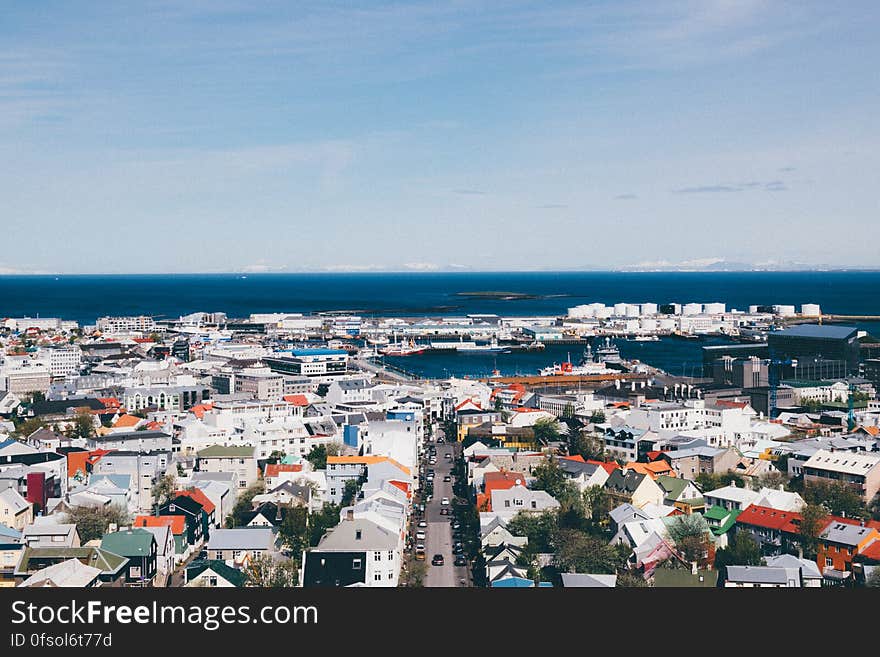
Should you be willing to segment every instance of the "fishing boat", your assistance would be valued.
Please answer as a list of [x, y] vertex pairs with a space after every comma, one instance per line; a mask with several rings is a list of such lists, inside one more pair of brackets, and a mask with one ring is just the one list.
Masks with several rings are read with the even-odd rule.
[[408, 341], [391, 343], [379, 350], [382, 355], [389, 356], [409, 356], [423, 354], [426, 350], [425, 346], [416, 344], [412, 339]]
[[642, 342], [654, 342], [659, 341], [659, 337], [655, 335], [638, 335], [633, 338], [633, 341]]

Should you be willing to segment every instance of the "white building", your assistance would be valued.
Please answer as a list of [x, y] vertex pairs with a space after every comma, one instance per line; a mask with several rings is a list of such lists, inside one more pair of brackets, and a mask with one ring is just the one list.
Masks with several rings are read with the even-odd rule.
[[99, 318], [96, 324], [98, 330], [105, 335], [122, 335], [146, 333], [155, 331], [156, 325], [152, 317], [146, 316], [135, 316], [113, 317], [108, 316]]
[[37, 354], [37, 360], [45, 364], [53, 378], [58, 378], [79, 373], [82, 362], [82, 351], [80, 347], [76, 345], [64, 345], [64, 346], [42, 347]]

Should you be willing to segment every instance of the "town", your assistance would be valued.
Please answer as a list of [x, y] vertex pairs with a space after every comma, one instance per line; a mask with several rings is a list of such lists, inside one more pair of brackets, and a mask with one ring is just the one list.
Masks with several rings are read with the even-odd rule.
[[[724, 303], [598, 303], [571, 307], [564, 316], [375, 317], [345, 311], [313, 314], [268, 313], [233, 319], [222, 312], [198, 312], [172, 319], [136, 316], [97, 318], [93, 326], [54, 317], [6, 318], [0, 330], [0, 587], [880, 587], [880, 340], [854, 324], [871, 318], [827, 316], [813, 303], [728, 309]], [[521, 375], [426, 376], [405, 365], [427, 352], [492, 353], [540, 352], [553, 343], [577, 346], [584, 356]], [[729, 337], [725, 343], [702, 346], [702, 367], [680, 375], [619, 355], [618, 340], [699, 340], [708, 335]]]

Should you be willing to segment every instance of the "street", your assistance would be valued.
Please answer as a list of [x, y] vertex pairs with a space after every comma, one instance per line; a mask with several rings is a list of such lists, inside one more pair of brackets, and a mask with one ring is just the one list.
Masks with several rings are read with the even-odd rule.
[[[453, 517], [451, 504], [445, 507], [449, 509], [450, 515], [441, 515], [441, 500], [445, 497], [451, 501], [453, 497], [452, 482], [443, 482], [444, 476], [451, 475], [453, 461], [444, 457], [448, 453], [454, 454], [457, 448], [456, 444], [441, 443], [435, 445], [437, 450], [437, 461], [435, 465], [427, 465], [427, 469], [433, 469], [435, 473], [433, 498], [426, 505], [425, 519], [428, 524], [425, 545], [427, 571], [425, 587], [451, 587], [466, 586], [468, 579], [467, 566], [457, 567], [453, 565], [451, 521]], [[444, 556], [444, 566], [431, 565], [431, 561], [436, 553]]]

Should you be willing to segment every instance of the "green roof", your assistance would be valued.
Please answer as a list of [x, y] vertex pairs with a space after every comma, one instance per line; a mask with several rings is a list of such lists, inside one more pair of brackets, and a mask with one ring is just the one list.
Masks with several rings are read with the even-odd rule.
[[20, 562], [16, 570], [23, 573], [29, 572], [29, 563], [30, 559], [41, 560], [54, 560], [63, 561], [71, 558], [75, 558], [85, 564], [99, 569], [105, 573], [116, 573], [128, 562], [128, 558], [102, 548], [92, 547], [26, 547], [23, 552]]
[[681, 568], [672, 568], [661, 566], [653, 571], [654, 588], [681, 587], [714, 588], [717, 582], [718, 571], [700, 569], [695, 576], [689, 569]]
[[241, 447], [235, 446], [229, 446], [213, 445], [196, 453], [199, 458], [252, 458], [254, 455], [255, 448], [248, 446]]
[[717, 522], [717, 525], [710, 524], [711, 531], [717, 536], [724, 534], [732, 528], [740, 512], [739, 510], [728, 510], [718, 505], [714, 505], [706, 510], [703, 515], [708, 520], [713, 520]]
[[663, 489], [667, 500], [675, 501], [681, 495], [691, 481], [685, 479], [666, 475], [661, 475], [656, 478], [655, 482]]
[[223, 561], [215, 560], [193, 562], [187, 569], [187, 580], [190, 581], [208, 569], [211, 570], [221, 577], [238, 587], [243, 587], [247, 581], [247, 576], [239, 570], [229, 566]]
[[105, 534], [101, 543], [101, 548], [126, 557], [137, 557], [147, 555], [151, 553], [151, 546], [155, 539], [153, 533], [141, 528], [136, 528], [127, 530]]

